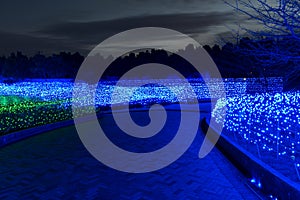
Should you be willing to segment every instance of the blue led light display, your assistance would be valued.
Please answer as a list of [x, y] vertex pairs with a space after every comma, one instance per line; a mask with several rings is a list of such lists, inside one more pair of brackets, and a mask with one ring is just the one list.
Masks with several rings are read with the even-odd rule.
[[300, 92], [286, 92], [284, 93], [277, 93], [273, 94], [269, 93], [264, 93], [252, 95], [246, 94], [239, 96], [234, 96], [218, 100], [212, 114], [217, 122], [221, 119], [218, 113], [227, 106], [227, 113], [225, 121], [225, 125], [223, 133], [230, 137], [234, 141], [262, 160], [288, 177], [295, 181], [300, 181], [299, 173], [300, 159], [300, 103]]

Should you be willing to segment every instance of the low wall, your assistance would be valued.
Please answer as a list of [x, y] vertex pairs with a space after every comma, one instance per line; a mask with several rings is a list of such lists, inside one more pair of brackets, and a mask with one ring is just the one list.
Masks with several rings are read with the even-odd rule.
[[0, 147], [22, 140], [32, 136], [56, 129], [74, 124], [73, 120], [68, 120], [66, 121], [58, 122], [51, 124], [44, 125], [37, 127], [27, 129], [18, 131], [16, 132], [10, 133], [6, 135], [0, 136]]
[[[74, 125], [74, 121], [75, 120], [72, 119], [68, 120], [57, 122], [50, 124], [43, 125], [36, 127], [26, 129], [10, 133], [6, 135], [0, 136], [0, 148], [6, 145], [25, 139], [29, 137], [44, 133], [45, 132], [51, 131], [56, 129], [68, 126]], [[80, 122], [81, 123], [82, 123], [93, 120], [94, 115], [85, 115], [87, 116], [80, 117], [78, 118]], [[106, 114], [111, 112], [103, 111], [105, 112], [97, 113], [97, 117], [99, 118]]]
[[[289, 179], [260, 160], [242, 148], [235, 144], [226, 136], [221, 134], [221, 136], [216, 144], [218, 148], [245, 176], [252, 179], [253, 178], [260, 181], [261, 185], [261, 191], [267, 195], [272, 195], [280, 199], [284, 199], [291, 200], [300, 199], [300, 185], [293, 182]], [[206, 119], [201, 120], [201, 127], [203, 130], [207, 130], [209, 126]], [[215, 134], [220, 135], [216, 131]]]

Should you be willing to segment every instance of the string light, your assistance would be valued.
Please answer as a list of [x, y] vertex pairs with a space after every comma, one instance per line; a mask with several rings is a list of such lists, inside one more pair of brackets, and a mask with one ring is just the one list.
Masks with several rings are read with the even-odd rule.
[[[35, 126], [54, 122], [72, 118], [71, 111], [71, 102], [74, 83], [70, 80], [64, 80], [60, 79], [51, 81], [39, 80], [31, 80], [10, 84], [0, 83], [0, 112], [1, 116], [0, 125], [0, 133], [4, 133]], [[176, 91], [186, 91], [180, 80], [173, 79], [162, 80], [162, 85], [166, 85], [167, 87], [148, 85], [140, 88], [135, 88], [134, 85], [139, 84], [144, 80], [132, 80], [123, 82], [126, 87], [119, 89], [114, 86], [116, 82], [107, 81], [97, 85], [95, 101], [95, 107], [97, 108], [111, 104], [111, 100], [110, 95], [114, 90], [118, 91], [117, 95], [119, 98], [113, 103], [122, 104], [126, 95], [133, 90], [135, 90], [131, 99], [131, 104], [139, 103], [145, 105], [152, 103], [170, 102], [169, 103], [177, 102], [177, 97], [167, 88], [171, 87]], [[220, 91], [222, 87], [221, 83], [213, 79], [205, 83], [202, 79], [189, 79], [194, 91], [199, 99], [219, 98]], [[227, 96], [237, 95], [241, 95], [247, 92], [248, 86], [256, 82], [254, 79], [233, 79], [229, 78], [224, 81]], [[82, 82], [81, 89], [83, 98], [79, 100], [86, 109], [83, 109], [81, 114], [92, 112], [90, 105], [92, 104], [89, 91], [93, 86]], [[188, 103], [192, 96], [187, 92], [183, 92], [184, 97]], [[210, 91], [208, 90], [209, 85]]]
[[213, 111], [212, 115], [218, 123], [221, 119], [219, 114], [227, 105], [227, 112], [223, 134], [225, 134], [234, 140], [253, 154], [274, 168], [278, 170], [288, 177], [295, 181], [300, 181], [297, 175], [297, 171], [300, 166], [300, 138], [299, 134], [300, 130], [300, 117], [296, 117], [300, 115], [300, 92], [283, 92], [274, 94], [270, 93], [254, 94], [244, 94], [240, 96], [233, 96], [226, 99], [219, 99]]

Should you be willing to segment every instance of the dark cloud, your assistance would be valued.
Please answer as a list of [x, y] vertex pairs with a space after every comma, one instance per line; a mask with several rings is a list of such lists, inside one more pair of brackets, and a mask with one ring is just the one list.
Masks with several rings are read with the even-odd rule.
[[58, 39], [49, 38], [41, 37], [37, 37], [23, 34], [19, 34], [4, 32], [0, 31], [0, 44], [1, 46], [0, 51], [0, 55], [7, 55], [11, 53], [12, 52], [20, 51], [26, 54], [30, 55], [34, 54], [38, 52], [41, 52], [45, 54], [50, 54], [63, 51], [72, 51], [70, 52], [80, 51], [84, 53], [81, 48], [77, 48], [77, 46], [67, 41], [62, 40]]
[[15, 0], [3, 0], [0, 9], [0, 22], [2, 25], [0, 28], [0, 54], [6, 53], [7, 54], [13, 51], [21, 51], [33, 53], [40, 51], [47, 53], [54, 53], [60, 51], [79, 51], [84, 54], [89, 51], [96, 45], [105, 39], [119, 32], [134, 28], [152, 26], [169, 28], [177, 30], [195, 37], [199, 36], [199, 40], [209, 42], [213, 41], [213, 36], [226, 31], [225, 25], [232, 23], [235, 19], [232, 9], [224, 4], [223, 0], [162, 0], [158, 1], [152, 0], [121, 0], [117, 1], [105, 0], [93, 0], [86, 2], [79, 0], [67, 0], [65, 1], [55, 0], [43, 2], [35, 0], [30, 0], [22, 2], [18, 2]]
[[128, 17], [119, 19], [107, 20], [103, 21], [81, 22], [68, 22], [50, 26], [36, 32], [43, 35], [49, 35], [55, 37], [64, 37], [78, 40], [84, 39], [84, 37], [96, 37], [100, 34], [105, 35], [124, 30], [141, 27], [152, 26], [163, 27], [177, 30], [183, 32], [187, 34], [200, 33], [204, 33], [208, 31], [209, 27], [211, 27], [225, 24], [234, 20], [234, 16], [228, 12], [212, 12], [210, 13], [188, 13], [174, 14], [156, 15], [140, 16]]
[[220, 26], [226, 23], [231, 23], [235, 17], [228, 12], [212, 12], [208, 13], [187, 13], [175, 14], [153, 15], [146, 15], [122, 18], [118, 19], [87, 22], [66, 22], [46, 27], [38, 31], [33, 34], [49, 38], [54, 38], [67, 41], [74, 46], [78, 45], [78, 49], [86, 50], [84, 47], [97, 44], [106, 38], [121, 31], [123, 31], [134, 28], [150, 26], [155, 27], [163, 27], [173, 29], [191, 35], [208, 33], [212, 28]]
[[28, 54], [33, 54], [39, 51], [48, 54], [63, 51], [79, 52], [85, 54], [91, 50], [96, 45], [107, 38], [122, 31], [134, 28], [151, 26], [154, 27], [163, 27], [173, 29], [190, 35], [195, 38], [198, 34], [207, 35], [205, 34], [216, 35], [223, 31], [217, 30], [221, 27], [225, 28], [224, 24], [231, 24], [236, 18], [229, 12], [212, 12], [202, 13], [185, 13], [171, 14], [149, 15], [143, 15], [107, 20], [84, 22], [70, 22], [58, 23], [55, 25], [49, 25], [36, 31], [24, 34], [20, 34], [4, 32], [0, 32], [0, 41], [1, 47], [0, 54], [6, 54], [15, 51], [22, 51]]

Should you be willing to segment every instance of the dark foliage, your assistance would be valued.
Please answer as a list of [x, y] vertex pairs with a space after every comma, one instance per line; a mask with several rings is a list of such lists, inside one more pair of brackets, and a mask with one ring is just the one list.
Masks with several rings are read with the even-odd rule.
[[7, 82], [11, 82], [14, 80], [21, 80], [25, 78], [74, 78], [80, 66], [84, 59], [85, 58], [78, 53], [74, 53], [74, 54], [62, 52], [59, 54], [55, 54], [47, 57], [39, 53], [31, 57], [27, 57], [20, 52], [15, 53], [11, 53], [11, 55], [7, 57], [0, 57], [0, 76], [5, 78]]
[[[284, 77], [289, 67], [290, 63], [273, 63], [271, 68], [268, 63], [261, 63], [262, 55], [258, 55], [250, 52], [257, 46], [273, 49], [274, 39], [252, 40], [248, 38], [244, 38], [240, 40], [239, 45], [228, 43], [221, 47], [217, 45], [211, 47], [206, 44], [203, 48], [208, 52], [215, 62], [224, 78], [229, 77], [235, 78], [240, 77], [262, 77], [279, 76]], [[31, 57], [27, 57], [20, 52], [16, 52], [7, 57], [0, 57], [0, 75], [9, 82], [26, 78], [75, 78], [78, 70], [84, 59], [79, 53], [72, 54], [63, 52], [59, 54], [54, 54], [51, 56], [45, 56], [39, 53]], [[132, 52], [116, 59], [112, 63], [105, 72], [103, 78], [116, 80], [129, 70], [142, 64], [151, 63], [160, 63], [174, 68], [186, 77], [199, 77], [194, 67], [180, 56], [161, 50], [148, 49], [137, 52]], [[104, 58], [100, 55], [94, 55], [100, 63], [104, 59], [113, 59], [111, 58]], [[284, 49], [284, 45], [291, 45], [289, 42], [283, 41], [280, 43]], [[193, 52], [198, 50], [192, 48]], [[294, 41], [293, 45], [297, 45]], [[187, 51], [187, 47], [186, 49], [181, 51]], [[278, 40], [275, 45], [278, 45]]]

